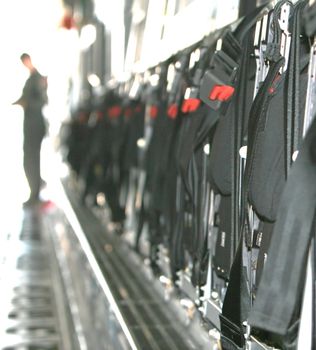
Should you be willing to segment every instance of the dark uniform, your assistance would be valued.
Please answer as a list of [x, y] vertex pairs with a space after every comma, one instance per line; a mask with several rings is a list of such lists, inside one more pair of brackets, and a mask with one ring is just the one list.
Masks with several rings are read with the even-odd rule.
[[47, 103], [47, 89], [46, 78], [41, 75], [37, 70], [34, 70], [26, 81], [20, 101], [24, 109], [24, 123], [23, 127], [24, 135], [24, 142], [23, 146], [24, 154], [24, 168], [31, 192], [29, 202], [37, 201], [39, 199], [39, 195], [41, 183], [40, 168], [40, 158], [41, 144], [46, 132], [45, 123], [42, 111], [43, 106]]

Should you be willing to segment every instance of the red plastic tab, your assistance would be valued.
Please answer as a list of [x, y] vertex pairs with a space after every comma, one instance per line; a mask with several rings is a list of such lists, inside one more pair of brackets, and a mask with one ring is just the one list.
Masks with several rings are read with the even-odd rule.
[[111, 107], [108, 110], [108, 116], [113, 119], [119, 117], [121, 113], [121, 107], [117, 105], [115, 105]]
[[150, 116], [153, 120], [154, 119], [157, 117], [158, 113], [158, 107], [156, 105], [152, 105], [150, 108]]
[[182, 105], [182, 109], [181, 109], [183, 113], [188, 113], [196, 111], [199, 107], [201, 103], [201, 100], [197, 98], [191, 98], [184, 100], [184, 101]]
[[233, 94], [235, 90], [232, 86], [226, 85], [215, 85], [211, 91], [209, 97], [210, 100], [217, 100], [223, 102], [229, 100]]
[[177, 104], [172, 104], [168, 107], [167, 114], [170, 119], [175, 119], [177, 117], [178, 113], [178, 111], [179, 109]]

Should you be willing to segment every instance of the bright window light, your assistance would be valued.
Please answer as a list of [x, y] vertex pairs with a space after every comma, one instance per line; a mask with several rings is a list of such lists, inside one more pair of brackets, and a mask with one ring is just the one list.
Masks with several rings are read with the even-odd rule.
[[[1, 113], [7, 117], [3, 119], [3, 123], [0, 133], [0, 157], [5, 169], [0, 175], [0, 191], [2, 198], [0, 205], [0, 210], [7, 214], [2, 216], [2, 226], [4, 230], [7, 225], [12, 225], [12, 218], [10, 213], [16, 217], [16, 208], [20, 208], [23, 201], [27, 200], [29, 193], [29, 188], [23, 171], [23, 112], [20, 107], [10, 105], [21, 95], [24, 83], [29, 74], [18, 58], [24, 51], [30, 54], [35, 65], [41, 73], [48, 76], [49, 104], [44, 113], [48, 120], [50, 135], [56, 135], [62, 121], [68, 115], [67, 102], [67, 94], [69, 90], [69, 79], [78, 68], [79, 37], [76, 30], [65, 30], [60, 28], [60, 21], [64, 13], [62, 2], [58, 0], [30, 0], [26, 1], [16, 0], [4, 2], [0, 17], [0, 34], [3, 51], [1, 59], [1, 74], [3, 85], [7, 87], [2, 91], [0, 102]], [[51, 166], [51, 160], [45, 152], [51, 145], [53, 139], [47, 138], [43, 143], [42, 172], [43, 178], [47, 180], [47, 174], [56, 173], [56, 169]], [[14, 26], [12, 26], [12, 16], [7, 14], [14, 14]]]
[[96, 29], [94, 25], [90, 24], [89, 24], [87, 25], [86, 25], [82, 28], [80, 36], [80, 45], [81, 49], [85, 50], [87, 49], [95, 42], [96, 38]]
[[89, 84], [93, 87], [97, 87], [101, 85], [100, 84], [101, 82], [99, 77], [95, 74], [91, 74], [88, 76], [88, 80]]

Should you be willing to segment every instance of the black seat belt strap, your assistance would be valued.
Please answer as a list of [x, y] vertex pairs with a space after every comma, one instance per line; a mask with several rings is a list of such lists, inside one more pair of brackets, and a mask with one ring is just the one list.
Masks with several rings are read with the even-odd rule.
[[300, 134], [301, 129], [299, 121], [300, 91], [299, 83], [300, 77], [300, 43], [301, 21], [301, 9], [306, 5], [306, 1], [301, 1], [296, 4], [294, 13], [292, 26], [293, 30], [292, 35], [292, 40], [289, 61], [288, 71], [287, 108], [286, 135], [286, 176], [288, 174], [293, 161], [293, 153], [298, 150]]
[[316, 123], [315, 119], [303, 143], [297, 159], [292, 167], [281, 199], [278, 216], [276, 221], [270, 246], [269, 254], [259, 287], [258, 294], [249, 318], [249, 324], [258, 328], [281, 335], [285, 335], [294, 312], [297, 301], [301, 291], [301, 279], [304, 274], [308, 250], [312, 234], [312, 226], [315, 214], [316, 202]]

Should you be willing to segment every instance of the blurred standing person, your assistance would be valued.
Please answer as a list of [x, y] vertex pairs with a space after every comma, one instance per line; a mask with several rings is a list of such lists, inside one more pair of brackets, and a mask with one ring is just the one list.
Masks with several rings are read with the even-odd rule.
[[24, 157], [23, 162], [25, 174], [30, 188], [30, 197], [24, 204], [24, 206], [29, 206], [36, 205], [39, 201], [40, 188], [43, 182], [40, 173], [40, 162], [41, 144], [46, 132], [45, 122], [42, 110], [47, 101], [47, 79], [39, 73], [33, 64], [30, 55], [24, 52], [20, 57], [20, 58], [24, 66], [29, 70], [30, 74], [25, 83], [21, 97], [14, 103], [22, 106], [24, 110], [24, 119], [23, 128], [24, 140], [23, 147]]

